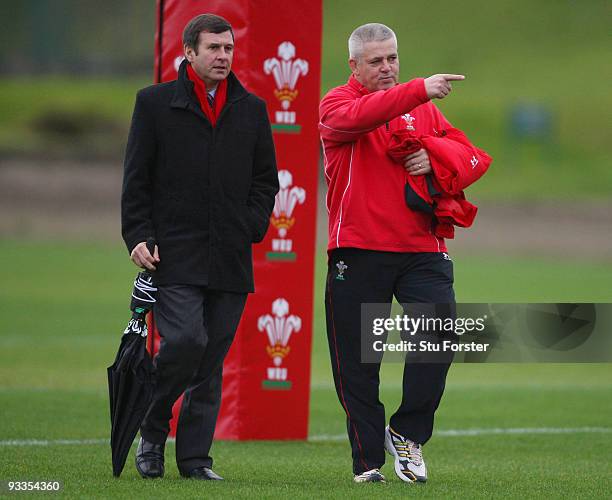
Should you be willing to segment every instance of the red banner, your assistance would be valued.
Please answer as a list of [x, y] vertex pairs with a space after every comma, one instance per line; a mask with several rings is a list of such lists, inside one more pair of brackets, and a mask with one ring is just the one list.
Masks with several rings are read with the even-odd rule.
[[[308, 430], [308, 421], [313, 304], [313, 291], [318, 162], [319, 152], [317, 127], [320, 80], [322, 13], [321, 1], [302, 0], [289, 2], [277, 0], [204, 0], [198, 1], [158, 0], [155, 71], [157, 81], [174, 80], [183, 57], [182, 30], [189, 20], [198, 14], [213, 13], [225, 17], [233, 26], [235, 37], [233, 70], [247, 89], [266, 100], [274, 134], [280, 186], [266, 239], [253, 247], [256, 293], [250, 296], [234, 342], [224, 365], [223, 399], [215, 436], [222, 439], [306, 439]], [[153, 351], [158, 348], [159, 334], [152, 328]], [[175, 429], [180, 400], [175, 403], [172, 433]]]

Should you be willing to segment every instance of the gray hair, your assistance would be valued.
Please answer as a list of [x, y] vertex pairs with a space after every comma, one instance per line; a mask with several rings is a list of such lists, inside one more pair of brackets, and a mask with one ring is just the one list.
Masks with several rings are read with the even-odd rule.
[[393, 38], [397, 45], [397, 39], [395, 33], [386, 25], [378, 23], [368, 23], [357, 28], [353, 31], [348, 40], [349, 55], [351, 59], [358, 59], [363, 53], [363, 47], [365, 43], [376, 41], [384, 41]]

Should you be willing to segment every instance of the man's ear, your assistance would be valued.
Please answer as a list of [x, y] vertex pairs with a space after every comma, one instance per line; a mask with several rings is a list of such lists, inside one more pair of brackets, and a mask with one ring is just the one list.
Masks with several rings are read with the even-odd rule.
[[195, 56], [195, 52], [193, 48], [186, 45], [183, 46], [185, 58], [191, 63], [192, 63]]
[[354, 59], [350, 58], [349, 61], [349, 65], [353, 74], [353, 75], [358, 76], [359, 72], [357, 66], [357, 61]]

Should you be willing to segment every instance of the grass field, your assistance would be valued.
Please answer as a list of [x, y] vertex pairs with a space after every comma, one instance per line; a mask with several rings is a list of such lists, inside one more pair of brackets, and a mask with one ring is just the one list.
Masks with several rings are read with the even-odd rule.
[[[120, 480], [111, 478], [108, 439], [108, 406], [104, 369], [112, 360], [126, 317], [133, 268], [120, 246], [7, 241], [0, 243], [0, 385], [0, 480], [51, 479], [63, 481], [67, 498], [98, 497], [163, 498], [236, 497], [271, 498], [281, 495], [296, 498], [366, 498], [376, 494], [395, 497], [411, 494], [429, 498], [452, 497], [486, 498], [491, 496], [604, 498], [612, 488], [609, 451], [612, 447], [612, 365], [456, 365], [451, 369], [446, 394], [437, 416], [437, 432], [424, 450], [431, 476], [428, 485], [405, 485], [395, 478], [390, 462], [383, 469], [390, 481], [385, 485], [354, 485], [351, 481], [350, 451], [344, 435], [344, 418], [332, 387], [323, 326], [321, 289], [323, 259], [318, 259], [310, 427], [310, 442], [217, 442], [213, 449], [217, 471], [227, 479], [223, 484], [202, 484], [180, 479], [173, 460], [173, 443], [168, 444], [166, 479], [149, 483], [139, 479], [130, 460]], [[612, 267], [609, 263], [553, 262], [455, 256], [457, 295], [462, 301], [611, 301]], [[400, 400], [399, 365], [384, 365], [381, 397], [390, 413]], [[460, 432], [470, 429], [482, 429], [473, 436]], [[515, 434], [499, 433], [516, 428]]]

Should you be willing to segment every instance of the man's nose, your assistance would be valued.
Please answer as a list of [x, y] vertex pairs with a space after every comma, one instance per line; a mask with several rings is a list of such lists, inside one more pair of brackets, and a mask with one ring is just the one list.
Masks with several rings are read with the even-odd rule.
[[386, 73], [390, 71], [391, 70], [391, 66], [388, 61], [383, 61], [383, 63], [381, 67], [381, 72]]

